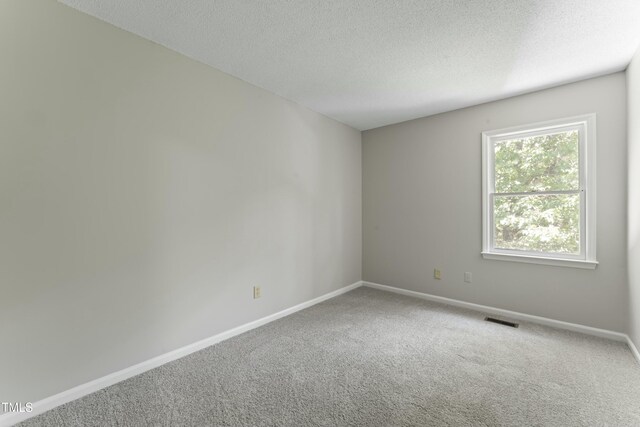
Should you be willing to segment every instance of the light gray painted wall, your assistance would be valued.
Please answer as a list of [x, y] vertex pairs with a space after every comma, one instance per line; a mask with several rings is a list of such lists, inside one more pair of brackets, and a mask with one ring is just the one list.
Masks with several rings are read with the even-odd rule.
[[[361, 145], [360, 132], [145, 40], [52, 1], [3, 0], [0, 4], [0, 331], [0, 401], [34, 401], [348, 285], [361, 279]], [[252, 300], [252, 285], [262, 285], [262, 299]]]
[[629, 277], [629, 334], [635, 345], [640, 349], [640, 51], [638, 51], [627, 70], [628, 106], [628, 255]]
[[[363, 280], [565, 321], [623, 332], [627, 325], [626, 186], [626, 89], [624, 72], [369, 131], [363, 132]], [[586, 113], [597, 113], [597, 251], [600, 264], [595, 271], [481, 259], [481, 131], [577, 115]], [[464, 284], [464, 271], [473, 272], [473, 284]], [[442, 280], [433, 280], [433, 270], [436, 266], [442, 270]]]

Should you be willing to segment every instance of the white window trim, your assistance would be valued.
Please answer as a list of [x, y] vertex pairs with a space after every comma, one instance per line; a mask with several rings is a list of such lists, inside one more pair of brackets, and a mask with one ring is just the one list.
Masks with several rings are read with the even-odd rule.
[[[483, 165], [482, 182], [483, 240], [482, 256], [486, 259], [521, 262], [588, 269], [595, 269], [598, 263], [596, 257], [596, 114], [584, 115], [483, 132], [482, 137], [482, 161]], [[517, 136], [533, 135], [544, 132], [560, 130], [567, 127], [579, 129], [580, 133], [579, 151], [580, 157], [581, 232], [581, 254], [577, 255], [556, 254], [492, 248], [493, 236], [493, 212], [491, 199], [495, 190], [494, 185], [494, 167], [493, 162], [494, 150], [490, 148], [494, 142]]]

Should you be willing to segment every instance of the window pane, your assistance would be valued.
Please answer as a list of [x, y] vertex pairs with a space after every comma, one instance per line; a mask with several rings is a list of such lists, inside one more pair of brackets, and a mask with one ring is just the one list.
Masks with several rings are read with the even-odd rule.
[[495, 143], [495, 188], [497, 193], [502, 193], [568, 190], [579, 190], [579, 134], [577, 130], [565, 132], [503, 141]]
[[494, 248], [566, 254], [580, 254], [580, 198], [579, 194], [555, 195], [494, 196]]

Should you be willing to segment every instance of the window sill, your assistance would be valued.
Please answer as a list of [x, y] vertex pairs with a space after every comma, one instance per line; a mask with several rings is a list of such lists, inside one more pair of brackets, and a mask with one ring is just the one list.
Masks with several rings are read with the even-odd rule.
[[598, 261], [590, 261], [570, 259], [549, 258], [524, 255], [507, 254], [488, 252], [481, 252], [484, 259], [507, 261], [518, 262], [547, 265], [585, 269], [594, 269], [598, 266]]

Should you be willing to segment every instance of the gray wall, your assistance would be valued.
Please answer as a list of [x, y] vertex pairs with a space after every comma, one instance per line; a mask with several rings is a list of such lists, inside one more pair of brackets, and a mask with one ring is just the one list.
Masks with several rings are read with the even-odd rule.
[[[627, 326], [626, 234], [626, 96], [625, 73], [612, 75], [368, 131], [363, 132], [363, 276], [364, 280], [550, 318], [623, 332]], [[587, 270], [481, 259], [481, 131], [490, 130], [586, 113], [597, 113], [597, 251], [600, 264], [596, 270]], [[473, 284], [464, 284], [464, 271], [473, 272]], [[433, 270], [436, 266], [442, 270], [442, 280], [433, 280]]]
[[[34, 401], [348, 285], [361, 279], [361, 145], [360, 132], [133, 35], [50, 0], [4, 0], [0, 2], [0, 288], [0, 401]], [[262, 285], [262, 299], [252, 300], [252, 285]]]
[[640, 51], [637, 52], [627, 71], [628, 105], [628, 255], [629, 277], [629, 312], [630, 316], [629, 327], [629, 334], [636, 347], [640, 349]]

